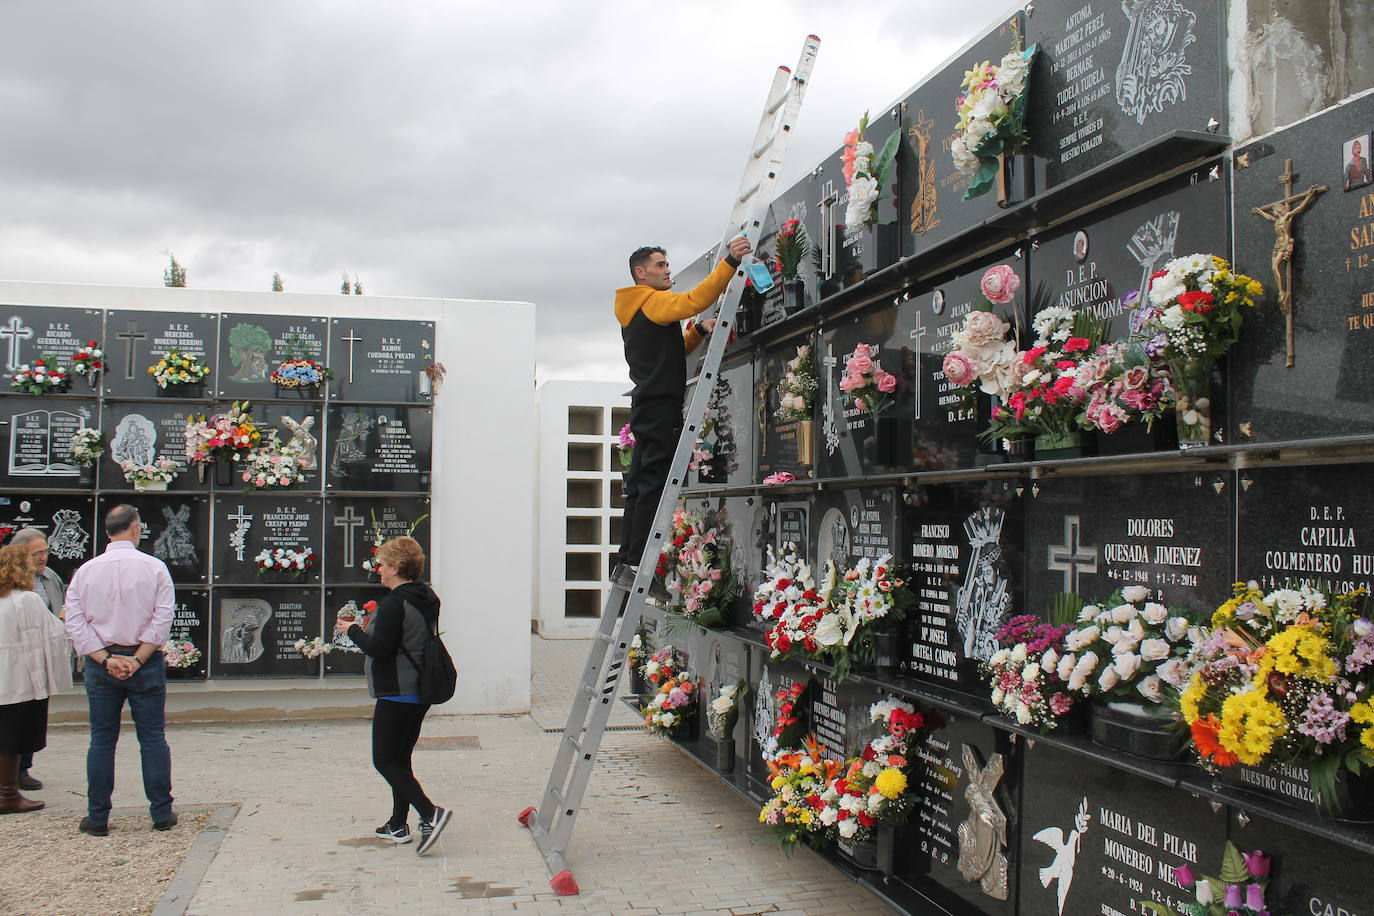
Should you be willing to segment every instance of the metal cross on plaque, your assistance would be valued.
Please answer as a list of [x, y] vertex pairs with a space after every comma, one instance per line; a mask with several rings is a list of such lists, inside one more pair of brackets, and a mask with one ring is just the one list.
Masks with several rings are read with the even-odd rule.
[[913, 419], [921, 420], [922, 402], [922, 385], [924, 370], [922, 363], [922, 349], [921, 342], [923, 335], [927, 330], [924, 325], [920, 308], [916, 308], [914, 326], [909, 335], [914, 342], [914, 357], [916, 369], [914, 373], [913, 394]]
[[7, 363], [7, 368], [12, 371], [20, 367], [19, 350], [20, 341], [30, 339], [34, 336], [33, 329], [25, 326], [21, 317], [16, 315], [11, 317], [7, 326], [0, 328], [0, 338], [6, 339], [9, 344]]
[[125, 330], [116, 333], [116, 338], [125, 341], [125, 355], [126, 359], [125, 378], [130, 380], [135, 378], [135, 341], [147, 339], [148, 335], [144, 332], [138, 331], [136, 321], [128, 320]]
[[357, 335], [354, 329], [350, 327], [348, 336], [341, 338], [341, 340], [348, 342], [349, 347], [348, 364], [348, 371], [347, 382], [353, 383], [353, 368], [354, 346], [355, 342], [361, 342], [365, 339]]
[[1095, 548], [1084, 546], [1081, 542], [1081, 520], [1078, 515], [1064, 516], [1064, 543], [1060, 545], [1050, 545], [1047, 549], [1047, 570], [1063, 572], [1063, 591], [1075, 595], [1078, 590], [1080, 573], [1097, 573], [1098, 567], [1097, 556]]
[[333, 517], [333, 526], [342, 528], [344, 532], [344, 567], [349, 568], [354, 567], [354, 538], [355, 530], [363, 525], [365, 520], [354, 512], [354, 507], [350, 505], [345, 507], [344, 515]]
[[1328, 186], [1314, 185], [1301, 194], [1294, 195], [1292, 187], [1294, 176], [1292, 159], [1286, 159], [1284, 172], [1277, 181], [1285, 187], [1285, 196], [1277, 201], [1252, 209], [1252, 214], [1265, 217], [1274, 224], [1275, 238], [1271, 261], [1279, 304], [1286, 320], [1286, 368], [1295, 366], [1294, 325], [1294, 310], [1292, 280], [1292, 261], [1295, 249], [1294, 219], [1311, 205], [1316, 196], [1329, 190]]

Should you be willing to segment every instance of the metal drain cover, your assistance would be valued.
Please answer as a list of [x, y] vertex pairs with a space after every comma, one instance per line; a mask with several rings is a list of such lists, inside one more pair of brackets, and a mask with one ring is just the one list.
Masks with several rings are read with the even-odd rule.
[[415, 750], [482, 750], [478, 736], [472, 735], [464, 736], [443, 736], [421, 737], [416, 741]]

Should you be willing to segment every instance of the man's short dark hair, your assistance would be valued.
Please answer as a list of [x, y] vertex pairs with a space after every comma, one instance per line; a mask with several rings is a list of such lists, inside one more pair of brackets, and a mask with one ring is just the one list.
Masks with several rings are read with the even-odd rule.
[[629, 266], [632, 278], [637, 281], [638, 279], [635, 274], [635, 269], [644, 266], [655, 253], [666, 255], [666, 250], [658, 246], [644, 246], [635, 250], [629, 258]]
[[129, 529], [135, 522], [139, 521], [139, 513], [137, 508], [128, 504], [121, 504], [109, 510], [104, 521], [104, 527], [107, 537], [113, 537], [123, 533]]

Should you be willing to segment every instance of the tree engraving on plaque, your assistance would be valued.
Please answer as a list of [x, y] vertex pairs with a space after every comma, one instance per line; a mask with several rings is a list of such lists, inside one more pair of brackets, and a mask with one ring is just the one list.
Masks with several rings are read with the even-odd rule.
[[1004, 760], [1000, 753], [992, 754], [986, 766], [979, 765], [977, 751], [966, 743], [963, 748], [963, 758], [967, 780], [965, 795], [971, 809], [969, 816], [958, 828], [960, 850], [958, 866], [961, 875], [968, 881], [978, 883], [985, 894], [1001, 901], [1008, 897], [1007, 818], [996, 800], [995, 792], [1004, 772]]
[[263, 655], [264, 649], [262, 642], [264, 628], [273, 615], [272, 607], [265, 600], [254, 598], [226, 599], [222, 605], [223, 609], [220, 662], [232, 664], [252, 663]]
[[[1127, 0], [1121, 4], [1130, 21], [1124, 49], [1116, 74], [1116, 99], [1123, 113], [1142, 124], [1150, 114], [1162, 112], [1166, 105], [1177, 103], [1187, 98], [1186, 78], [1192, 74], [1192, 67], [1186, 61], [1186, 48], [1197, 40], [1194, 31], [1198, 16], [1176, 0]], [[1089, 6], [1084, 8], [1090, 17], [1092, 11]]]
[[234, 380], [249, 382], [266, 382], [269, 373], [267, 355], [272, 348], [272, 336], [266, 329], [258, 325], [243, 322], [236, 325], [229, 333], [230, 359], [236, 369], [230, 378]]
[[1066, 835], [1064, 830], [1058, 826], [1044, 828], [1033, 835], [1033, 839], [1047, 846], [1055, 854], [1051, 865], [1039, 869], [1039, 879], [1043, 887], [1048, 888], [1057, 882], [1056, 890], [1059, 914], [1063, 914], [1068, 893], [1072, 883], [1082, 837], [1087, 831], [1091, 818], [1088, 812], [1088, 800], [1084, 797], [1075, 816], [1073, 824]]
[[79, 412], [64, 410], [34, 410], [13, 415], [11, 422], [9, 467], [7, 472], [12, 476], [80, 476], [81, 469], [70, 462], [70, 441], [72, 433], [82, 426], [92, 411], [82, 407]]
[[984, 506], [965, 520], [964, 527], [968, 542], [973, 552], [965, 572], [965, 579], [956, 596], [956, 624], [964, 640], [963, 653], [965, 658], [985, 661], [997, 650], [996, 636], [1011, 605], [1009, 583], [1003, 575], [1000, 562], [1003, 555], [1001, 539], [1005, 516], [1002, 510]]

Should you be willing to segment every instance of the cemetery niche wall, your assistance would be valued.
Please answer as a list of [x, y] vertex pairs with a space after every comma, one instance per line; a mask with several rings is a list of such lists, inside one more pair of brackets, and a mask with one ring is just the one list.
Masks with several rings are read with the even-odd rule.
[[[422, 321], [0, 305], [0, 346], [12, 384], [0, 393], [0, 533], [36, 526], [49, 536], [49, 565], [65, 578], [109, 544], [100, 521], [111, 507], [126, 502], [138, 508], [145, 527], [139, 547], [167, 563], [178, 593], [171, 639], [189, 642], [195, 650], [180, 667], [168, 668], [173, 680], [361, 676], [362, 653], [332, 630], [337, 611], [351, 601], [358, 607], [385, 594], [372, 565], [372, 551], [386, 539], [410, 533], [429, 549], [433, 394], [426, 368], [434, 362], [434, 323]], [[229, 418], [256, 443], [235, 457], [205, 449], [197, 461], [188, 445], [187, 425]], [[308, 659], [296, 644], [318, 638], [327, 651]], [[34, 381], [40, 359], [48, 379], [63, 375], [63, 384]], [[162, 463], [167, 481], [142, 479]]]
[[[1374, 849], [1374, 777], [1357, 761], [1329, 784], [1330, 761], [1357, 752], [1373, 682], [1362, 666], [1369, 610], [1341, 611], [1344, 593], [1374, 582], [1365, 479], [1374, 457], [1367, 409], [1374, 173], [1368, 165], [1374, 93], [1365, 93], [1272, 134], [1233, 147], [1227, 135], [1227, 43], [1217, 0], [1118, 3], [1048, 0], [993, 25], [894, 105], [870, 109], [867, 138], [877, 151], [898, 132], [895, 166], [861, 226], [846, 170], [854, 139], [777, 197], [758, 248], [771, 257], [785, 221], [804, 227], [810, 242], [793, 294], [755, 302], [722, 366], [720, 403], [738, 423], [727, 472], [690, 478], [683, 505], [715, 530], [741, 588], [718, 626], [682, 620], [681, 604], [647, 611], [636, 671], [658, 652], [698, 687], [678, 732], [655, 727], [759, 808], [766, 828], [816, 845], [827, 859], [904, 913], [1196, 914], [1197, 876], [1218, 876], [1229, 842], [1268, 873], [1229, 874], [1242, 903], [1263, 890], [1269, 912], [1360, 913]], [[1287, 731], [1271, 741], [1204, 696], [1199, 685], [1221, 676], [1208, 653], [1232, 624], [1279, 648], [1305, 626], [1325, 626], [1333, 663], [1354, 686], [1338, 704], [1362, 718], [1319, 741], [1303, 711], [1329, 688], [1274, 675], [1227, 688], [1253, 702], [1264, 690]], [[951, 117], [966, 71], [1031, 49], [1024, 126], [1030, 143], [997, 160], [985, 193], [963, 199], [977, 178], [958, 161], [971, 141]], [[848, 833], [835, 805], [845, 783], [882, 797]], [[1243, 601], [1288, 605], [1311, 602], [1256, 625]], [[1238, 330], [1216, 330], [1205, 316], [1233, 306]], [[656, 686], [637, 675], [638, 703], [653, 716]], [[1181, 325], [1197, 328], [1192, 362], [1181, 356]], [[1256, 282], [1200, 287], [1231, 282], [1211, 256]], [[1226, 729], [1252, 743], [1234, 755]], [[1259, 671], [1264, 653], [1233, 655]]]

